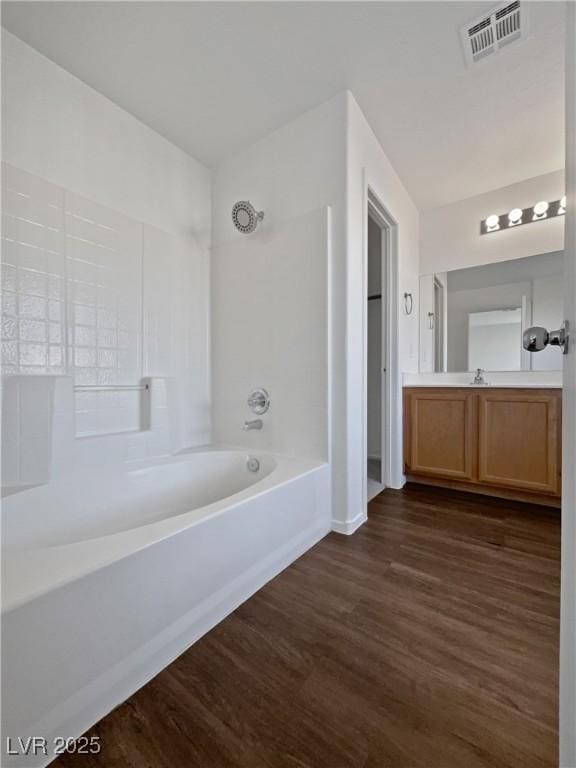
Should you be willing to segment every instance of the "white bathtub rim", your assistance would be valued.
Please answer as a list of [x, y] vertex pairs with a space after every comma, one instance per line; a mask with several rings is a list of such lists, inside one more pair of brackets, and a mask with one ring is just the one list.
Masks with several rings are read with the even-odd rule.
[[[278, 463], [271, 473], [247, 488], [225, 498], [196, 509], [126, 530], [67, 544], [2, 552], [2, 599], [1, 612], [3, 616], [27, 603], [69, 583], [104, 568], [109, 565], [203, 522], [209, 517], [219, 516], [233, 508], [242, 506], [256, 497], [272, 492], [298, 478], [314, 472], [327, 464], [322, 460], [286, 458], [273, 453]], [[249, 451], [243, 449], [243, 453], [261, 455], [267, 452]], [[170, 463], [169, 457], [162, 463]]]

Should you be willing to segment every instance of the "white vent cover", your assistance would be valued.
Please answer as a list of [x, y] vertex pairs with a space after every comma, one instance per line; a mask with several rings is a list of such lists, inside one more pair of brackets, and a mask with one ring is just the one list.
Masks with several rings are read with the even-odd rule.
[[497, 52], [505, 46], [526, 36], [527, 26], [527, 3], [514, 0], [514, 2], [499, 6], [487, 14], [466, 25], [461, 31], [461, 36], [467, 63], [471, 65]]

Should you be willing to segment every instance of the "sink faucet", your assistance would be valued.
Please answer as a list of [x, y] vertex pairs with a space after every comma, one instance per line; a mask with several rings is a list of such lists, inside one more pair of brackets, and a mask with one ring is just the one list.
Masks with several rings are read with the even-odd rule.
[[485, 380], [483, 376], [484, 371], [481, 367], [476, 369], [476, 374], [472, 383], [472, 384], [477, 385], [486, 385], [487, 382]]
[[261, 430], [263, 427], [263, 423], [262, 419], [255, 419], [253, 420], [245, 421], [243, 427], [244, 431], [257, 430]]

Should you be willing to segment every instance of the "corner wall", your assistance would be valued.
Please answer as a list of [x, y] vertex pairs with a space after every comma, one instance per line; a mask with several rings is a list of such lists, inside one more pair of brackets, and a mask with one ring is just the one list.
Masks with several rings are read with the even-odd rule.
[[[215, 304], [228, 282], [231, 286], [239, 277], [227, 267], [229, 255], [240, 242], [258, 244], [282, 225], [297, 226], [297, 218], [327, 206], [331, 208], [329, 283], [316, 289], [329, 292], [329, 374], [326, 386], [328, 448], [326, 457], [332, 465], [333, 528], [349, 534], [365, 520], [364, 491], [366, 469], [362, 460], [365, 446], [363, 352], [365, 241], [365, 178], [398, 225], [399, 294], [408, 291], [414, 294], [414, 313], [408, 318], [399, 311], [399, 360], [395, 385], [398, 394], [402, 371], [417, 370], [418, 312], [418, 213], [350, 92], [341, 93], [219, 164], [213, 174], [213, 233], [214, 251], [212, 265], [213, 305], [213, 396], [216, 439], [277, 450], [287, 443], [265, 427], [261, 434], [242, 433], [242, 422], [250, 416], [245, 402], [249, 386], [266, 386], [266, 381], [255, 380], [250, 385], [241, 358], [233, 367], [231, 353], [226, 347], [229, 332], [221, 324], [221, 308]], [[265, 211], [265, 221], [254, 235], [247, 237], [236, 232], [229, 218], [233, 203], [244, 198]], [[401, 407], [398, 399], [391, 428], [394, 434], [395, 486], [402, 485], [401, 442]], [[253, 292], [266, 291], [270, 284], [266, 271], [279, 268], [272, 262], [250, 272]], [[242, 322], [250, 298], [239, 292], [237, 302], [224, 310], [230, 314], [229, 323]], [[293, 288], [295, 308], [299, 299], [297, 288]], [[304, 336], [302, 351], [308, 344]]]
[[[397, 323], [397, 338], [393, 342], [392, 374], [388, 379], [392, 400], [392, 422], [389, 426], [390, 438], [387, 449], [391, 454], [391, 476], [388, 485], [398, 488], [403, 486], [401, 373], [418, 371], [418, 274], [419, 252], [419, 215], [417, 209], [378, 141], [352, 94], [347, 92], [347, 187], [346, 280], [347, 286], [346, 361], [347, 413], [346, 457], [340, 459], [346, 467], [347, 489], [343, 487], [342, 479], [337, 471], [334, 480], [334, 499], [346, 498], [345, 504], [334, 505], [334, 516], [349, 529], [361, 524], [366, 514], [364, 507], [366, 472], [363, 462], [365, 439], [365, 412], [364, 372], [365, 368], [364, 326], [366, 315], [364, 284], [366, 265], [366, 195], [368, 186], [395, 223], [397, 238], [397, 276], [395, 318]], [[401, 298], [405, 292], [413, 295], [413, 311], [409, 316], [404, 312]]]

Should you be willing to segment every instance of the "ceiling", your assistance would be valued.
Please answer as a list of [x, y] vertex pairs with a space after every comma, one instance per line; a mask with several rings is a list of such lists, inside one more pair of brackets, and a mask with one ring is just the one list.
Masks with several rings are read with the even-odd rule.
[[495, 5], [489, 2], [49, 2], [2, 2], [3, 26], [118, 104], [183, 149], [209, 166], [347, 87], [354, 94], [388, 156], [419, 208], [436, 207], [563, 167], [564, 6], [562, 2], [529, 2], [530, 37], [467, 69], [459, 40], [459, 27]]

